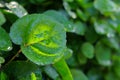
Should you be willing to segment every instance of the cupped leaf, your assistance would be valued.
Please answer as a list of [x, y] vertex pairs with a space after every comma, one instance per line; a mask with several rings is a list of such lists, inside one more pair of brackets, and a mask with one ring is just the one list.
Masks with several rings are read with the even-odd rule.
[[0, 10], [0, 24], [1, 26], [4, 22], [5, 23], [6, 20], [4, 16], [1, 12]]
[[58, 21], [59, 22], [64, 25], [65, 29], [67, 32], [71, 32], [71, 31], [73, 28], [72, 23], [68, 20], [66, 16], [59, 12], [54, 10], [49, 10], [43, 13], [48, 16], [49, 16], [54, 19]]
[[81, 50], [85, 57], [86, 56], [87, 58], [91, 58], [90, 59], [94, 57], [94, 47], [91, 43], [87, 42], [83, 44], [81, 48]]
[[64, 52], [63, 53], [65, 46], [66, 48], [66, 33], [62, 24], [59, 23], [47, 16], [42, 14], [31, 14], [33, 15], [28, 15], [22, 18], [21, 18], [12, 25], [10, 32], [10, 36], [12, 40], [15, 44], [21, 45], [21, 48], [24, 55], [29, 59], [35, 63], [41, 65], [49, 64], [53, 63], [57, 61], [62, 57]]
[[10, 38], [7, 32], [1, 27], [0, 28], [0, 50], [6, 51], [10, 51], [12, 48], [12, 44], [10, 40]]
[[4, 71], [8, 76], [9, 74], [8, 78], [9, 76], [9, 79], [22, 80], [42, 80], [41, 70], [39, 68], [36, 64], [30, 62], [20, 61], [16, 61], [14, 62], [10, 62], [12, 63], [8, 64], [4, 70]]

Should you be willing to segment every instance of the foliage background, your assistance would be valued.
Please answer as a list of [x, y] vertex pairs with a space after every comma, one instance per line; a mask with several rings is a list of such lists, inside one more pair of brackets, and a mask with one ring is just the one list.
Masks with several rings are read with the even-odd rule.
[[[70, 52], [73, 52], [70, 58], [66, 60], [67, 63], [75, 80], [120, 80], [120, 44], [120, 20], [119, 22], [120, 16], [119, 17], [120, 11], [120, 1], [118, 0], [62, 0], [15, 0], [18, 4], [22, 6], [22, 8], [18, 6], [16, 10], [9, 8], [9, 6], [6, 6], [6, 3], [9, 3], [14, 0], [1, 0], [0, 2], [0, 23], [7, 33], [9, 33], [10, 27], [19, 17], [25, 13], [30, 13], [28, 14], [37, 13], [42, 13], [49, 10], [55, 10], [63, 15], [64, 16], [60, 18], [63, 19], [63, 22], [66, 17], [68, 21], [71, 26], [68, 28], [67, 35], [67, 47], [70, 48]], [[51, 65], [41, 66], [40, 67], [40, 68], [32, 63], [27, 63], [26, 61], [26, 57], [22, 54], [21, 54], [15, 58], [14, 61], [18, 61], [10, 64], [8, 68], [4, 69], [2, 69], [1, 74], [1, 80], [6, 80], [11, 76], [9, 72], [12, 72], [12, 70], [15, 70], [14, 77], [20, 77], [20, 80], [27, 80], [32, 76], [31, 80], [36, 80], [35, 78], [34, 78], [37, 73], [36, 77], [41, 76], [41, 78], [37, 79], [38, 80], [60, 80], [57, 78], [55, 78], [59, 75]], [[13, 44], [13, 49], [10, 51], [6, 51], [0, 50], [0, 62], [1, 66], [4, 66], [16, 53], [19, 49], [19, 46]], [[26, 73], [34, 72], [33, 74], [26, 76], [22, 73], [24, 73], [28, 72]], [[6, 11], [11, 9], [12, 13], [8, 11]], [[58, 18], [55, 14], [52, 16], [56, 16], [56, 20]], [[5, 17], [1, 17], [2, 13]], [[1, 46], [3, 44], [1, 43], [0, 43]], [[23, 61], [24, 62], [19, 62], [19, 61]], [[14, 66], [18, 66], [19, 67], [14, 67]], [[20, 72], [16, 71], [20, 70]], [[24, 64], [25, 66], [22, 65]]]

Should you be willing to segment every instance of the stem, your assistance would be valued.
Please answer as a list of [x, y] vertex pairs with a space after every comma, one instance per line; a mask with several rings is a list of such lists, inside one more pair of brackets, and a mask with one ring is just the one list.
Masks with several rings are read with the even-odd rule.
[[7, 65], [15, 59], [19, 54], [20, 52], [21, 54], [21, 48], [9, 61], [4, 65], [6, 66]]
[[21, 49], [8, 61], [3, 67], [0, 67], [0, 71], [4, 68], [11, 62], [19, 55], [20, 52], [21, 54]]

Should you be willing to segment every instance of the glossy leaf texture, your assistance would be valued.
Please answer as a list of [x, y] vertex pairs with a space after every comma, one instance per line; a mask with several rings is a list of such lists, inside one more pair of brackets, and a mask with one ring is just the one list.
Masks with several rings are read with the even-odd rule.
[[7, 74], [8, 76], [9, 74], [9, 79], [22, 80], [42, 80], [42, 77], [40, 68], [36, 65], [30, 62], [18, 61], [14, 61], [16, 62], [13, 62], [6, 66], [5, 70], [3, 72]]
[[4, 16], [0, 10], [0, 26], [5, 23], [6, 20]]
[[71, 22], [70, 22], [66, 16], [59, 12], [54, 10], [49, 10], [43, 13], [48, 16], [49, 16], [53, 19], [59, 22], [64, 25], [65, 29], [67, 32], [71, 32], [73, 28], [73, 26]]
[[13, 11], [11, 12], [13, 13], [19, 17], [21, 18], [22, 17], [28, 14], [28, 12], [22, 7], [24, 6], [22, 6], [16, 2], [15, 1], [11, 1], [11, 2], [6, 4], [7, 8], [11, 10], [9, 11]]
[[66, 48], [66, 33], [62, 24], [59, 23], [47, 16], [42, 14], [31, 14], [33, 15], [28, 15], [22, 18], [21, 18], [14, 23], [11, 28], [10, 32], [10, 36], [12, 40], [15, 44], [21, 45], [21, 48], [24, 55], [29, 59], [35, 63], [39, 65], [42, 65], [49, 64], [53, 63], [57, 61], [62, 57], [64, 53], [64, 49]]
[[0, 28], [0, 50], [5, 51], [10, 51], [12, 48], [12, 44], [9, 36], [7, 32], [1, 27]]

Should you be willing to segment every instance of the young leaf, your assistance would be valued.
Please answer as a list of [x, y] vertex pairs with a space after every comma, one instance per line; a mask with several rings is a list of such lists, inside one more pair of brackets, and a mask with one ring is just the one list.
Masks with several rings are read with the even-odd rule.
[[12, 44], [9, 37], [8, 33], [1, 27], [0, 28], [0, 50], [6, 51], [10, 51], [12, 48]]
[[60, 60], [54, 64], [53, 65], [60, 75], [61, 75], [62, 79], [63, 80], [73, 80], [71, 73], [64, 59], [62, 59]]
[[94, 46], [90, 43], [87, 42], [83, 44], [81, 48], [81, 50], [85, 57], [86, 56], [87, 58], [91, 58], [90, 59], [94, 57]]
[[31, 14], [33, 15], [28, 15], [24, 17], [21, 18], [14, 23], [11, 28], [10, 32], [10, 36], [12, 40], [15, 44], [21, 45], [21, 48], [24, 55], [29, 59], [35, 63], [39, 65], [41, 65], [50, 64], [55, 62], [59, 60], [63, 55], [64, 48], [66, 47], [66, 33], [64, 29], [62, 24], [59, 23], [47, 16], [42, 14]]

